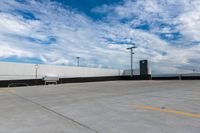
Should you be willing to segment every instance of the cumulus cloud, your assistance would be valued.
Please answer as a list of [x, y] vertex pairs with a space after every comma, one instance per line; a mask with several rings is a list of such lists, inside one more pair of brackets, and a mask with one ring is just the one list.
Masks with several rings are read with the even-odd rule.
[[[2, 0], [0, 4], [0, 43], [1, 47], [0, 54], [0, 59], [12, 57], [23, 58], [35, 58], [46, 64], [52, 64], [75, 65], [77, 56], [81, 56], [81, 63], [83, 66], [96, 67], [129, 68], [129, 52], [125, 49], [135, 43], [138, 47], [135, 52], [134, 59], [134, 66], [139, 67], [135, 64], [141, 59], [146, 59], [150, 60], [153, 72], [158, 73], [169, 73], [190, 72], [190, 69], [197, 68], [196, 58], [199, 57], [200, 48], [199, 44], [200, 36], [199, 32], [200, 28], [200, 17], [198, 12], [200, 11], [200, 2], [197, 0], [179, 0], [175, 1], [169, 0], [125, 0], [121, 3], [117, 5], [105, 5], [101, 7], [96, 7], [92, 12], [104, 13], [106, 17], [99, 21], [92, 20], [84, 14], [74, 10], [70, 9], [50, 0], [41, 1], [33, 0], [23, 2], [12, 0]], [[181, 45], [186, 43], [190, 43], [187, 45]]]
[[106, 44], [102, 41], [101, 36], [101, 30], [98, 25], [101, 25], [94, 22], [89, 18], [81, 13], [76, 12], [71, 9], [64, 8], [56, 2], [48, 1], [37, 1], [33, 0], [24, 2], [10, 1], [3, 0], [1, 3], [0, 24], [0, 31], [1, 41], [6, 43], [2, 43], [1, 45], [6, 47], [3, 52], [0, 56], [2, 58], [16, 56], [19, 58], [27, 58], [27, 57], [40, 59], [42, 63], [50, 64], [54, 64], [75, 65], [76, 61], [76, 56], [80, 56], [82, 65], [85, 66], [100, 67], [98, 66], [107, 67], [119, 67], [117, 62], [112, 61], [113, 53], [116, 54], [116, 50], [112, 50], [108, 48]]
[[198, 53], [200, 42], [199, 30], [200, 26], [199, 23], [200, 21], [199, 16], [200, 2], [197, 0], [179, 0], [175, 1], [169, 0], [141, 0], [137, 1], [133, 0], [124, 0], [123, 4], [117, 5], [106, 5], [93, 9], [93, 11], [100, 13], [108, 14], [105, 19], [110, 20], [110, 23], [121, 25], [115, 28], [116, 31], [108, 30], [109, 35], [106, 39], [114, 43], [127, 41], [127, 37], [130, 40], [126, 43], [134, 43], [138, 44], [137, 54], [135, 55], [137, 59], [145, 58], [150, 60], [152, 63], [153, 71], [156, 71], [160, 73], [173, 73], [190, 72], [194, 68], [199, 70], [198, 66], [195, 59], [199, 58], [199, 51]]
[[188, 9], [188, 11], [181, 14], [177, 19], [177, 21], [178, 21], [180, 25], [178, 27], [179, 29], [186, 38], [189, 39], [196, 41], [200, 41], [200, 13], [199, 14], [200, 10], [200, 1], [191, 1], [191, 4], [187, 6], [190, 6], [191, 8], [192, 9]]

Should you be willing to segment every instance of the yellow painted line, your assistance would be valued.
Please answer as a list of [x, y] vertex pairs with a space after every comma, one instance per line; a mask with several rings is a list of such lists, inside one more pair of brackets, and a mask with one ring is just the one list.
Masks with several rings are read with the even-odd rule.
[[13, 93], [17, 91], [14, 89], [0, 89], [0, 93], [4, 93], [9, 92]]
[[185, 112], [175, 110], [171, 109], [163, 109], [150, 106], [140, 105], [136, 105], [136, 108], [148, 110], [156, 111], [168, 113], [179, 115], [183, 116], [196, 118], [200, 118], [200, 114], [196, 114]]

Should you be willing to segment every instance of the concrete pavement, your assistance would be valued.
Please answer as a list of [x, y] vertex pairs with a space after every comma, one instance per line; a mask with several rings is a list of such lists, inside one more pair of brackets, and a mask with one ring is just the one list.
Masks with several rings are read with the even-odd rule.
[[200, 81], [112, 81], [110, 82], [100, 82], [88, 83], [70, 84], [43, 86], [12, 88], [6, 88], [0, 89], [0, 133], [58, 133], [129, 133], [180, 133], [199, 133], [200, 127]]

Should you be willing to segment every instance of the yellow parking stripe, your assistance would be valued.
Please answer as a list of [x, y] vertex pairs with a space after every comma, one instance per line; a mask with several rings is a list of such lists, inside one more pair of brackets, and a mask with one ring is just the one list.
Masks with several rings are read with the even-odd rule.
[[0, 89], [0, 93], [4, 93], [9, 92], [14, 93], [15, 91], [15, 89], [9, 89], [5, 88], [7, 89]]
[[188, 117], [200, 118], [200, 114], [195, 114], [186, 112], [178, 111], [171, 109], [166, 109], [158, 108], [150, 106], [140, 105], [136, 105], [136, 108], [148, 110], [150, 110], [162, 112], [169, 113], [173, 114], [180, 115]]

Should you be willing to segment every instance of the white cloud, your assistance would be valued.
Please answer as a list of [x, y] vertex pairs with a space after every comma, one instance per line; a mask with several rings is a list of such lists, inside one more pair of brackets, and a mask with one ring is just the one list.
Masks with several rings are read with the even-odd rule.
[[179, 27], [178, 27], [179, 29], [186, 38], [198, 41], [200, 41], [200, 13], [199, 14], [200, 10], [200, 1], [193, 1], [192, 3], [187, 6], [189, 6], [192, 8], [186, 12], [185, 12], [178, 17], [177, 20], [179, 23]]
[[[107, 46], [102, 40], [101, 28], [100, 24], [96, 23], [91, 20], [86, 16], [80, 13], [72, 11], [71, 9], [65, 9], [57, 4], [49, 1], [40, 2], [32, 0], [27, 3], [23, 4], [19, 4], [14, 1], [2, 1], [1, 5], [7, 5], [0, 10], [4, 11], [0, 14], [1, 21], [0, 22], [0, 26], [3, 30], [0, 30], [0, 40], [7, 43], [7, 49], [4, 49], [4, 53], [0, 54], [0, 58], [2, 58], [14, 56], [18, 56], [22, 58], [30, 57], [39, 59], [48, 64], [61, 64], [76, 65], [76, 56], [80, 56], [82, 65], [98, 67], [98, 66], [109, 67], [118, 67], [120, 66], [118, 62], [113, 60], [113, 57], [117, 57], [120, 52], [116, 50], [110, 49]], [[31, 12], [39, 19], [35, 20], [29, 20], [25, 19], [20, 15], [15, 13], [14, 9], [21, 10], [25, 10]], [[34, 42], [34, 40], [31, 41], [30, 39], [38, 39], [42, 41], [47, 41], [49, 36], [55, 37], [56, 41], [49, 45], [39, 44], [38, 41]], [[12, 56], [10, 50], [18, 52], [12, 52]], [[121, 58], [116, 60], [122, 60]], [[124, 64], [120, 65], [124, 67]], [[26, 54], [22, 52], [27, 52]], [[5, 44], [1, 44], [2, 46]]]
[[[107, 18], [106, 22], [95, 22], [83, 14], [60, 6], [58, 4], [54, 3], [49, 0], [41, 2], [34, 0], [28, 1], [24, 4], [20, 4], [13, 0], [8, 1], [2, 0], [0, 6], [2, 7], [0, 15], [0, 43], [1, 47], [0, 54], [0, 58], [16, 56], [19, 58], [36, 58], [41, 60], [47, 64], [55, 64], [76, 65], [76, 56], [80, 56], [82, 65], [94, 67], [104, 67], [127, 68], [129, 65], [129, 53], [126, 49], [132, 42], [136, 43], [138, 47], [134, 56], [134, 65], [141, 59], [148, 59], [151, 61], [153, 70], [157, 72], [167, 73], [182, 72], [188, 72], [189, 70], [180, 69], [190, 65], [193, 67], [199, 67], [195, 62], [188, 62], [199, 56], [199, 45], [197, 45], [186, 47], [174, 45], [162, 39], [154, 33], [168, 33], [168, 36], [173, 36], [169, 33], [178, 32], [185, 36], [183, 40], [189, 40], [196, 41], [200, 38], [199, 29], [199, 4], [198, 0], [195, 0], [191, 3], [191, 0], [179, 0], [175, 1], [171, 0], [138, 0], [140, 1], [124, 0], [124, 4], [112, 6], [106, 5], [93, 10], [100, 12], [107, 13]], [[29, 20], [25, 19], [20, 15], [15, 13], [14, 9], [25, 10], [31, 12], [36, 16], [37, 20]], [[48, 41], [49, 37], [53, 37], [57, 40], [48, 45], [32, 41], [32, 42], [25, 37], [35, 38], [44, 42]], [[146, 23], [151, 27], [151, 31], [145, 31], [131, 28], [131, 27]], [[158, 22], [176, 26], [172, 28], [170, 27], [163, 27], [157, 26]], [[120, 23], [121, 19], [128, 19], [128, 23]], [[192, 4], [192, 7], [188, 7], [188, 5]]]
[[[199, 14], [200, 10], [200, 0], [141, 0], [137, 1], [133, 0], [126, 0], [120, 5], [106, 5], [97, 8], [93, 10], [99, 13], [108, 13], [107, 18], [112, 23], [120, 25], [114, 30], [110, 30], [108, 37], [112, 40], [117, 42], [119, 41], [126, 40], [126, 38], [130, 38], [135, 43], [139, 45], [136, 56], [137, 59], [143, 59], [145, 58], [151, 60], [154, 72], [156, 71], [160, 73], [169, 73], [190, 72], [194, 68], [199, 70], [196, 62], [189, 61], [199, 58], [199, 52], [196, 51], [199, 49], [200, 44], [190, 44], [193, 42], [199, 42], [200, 38], [199, 34], [200, 28], [200, 18]], [[166, 37], [173, 39], [173, 33], [180, 33], [183, 37], [178, 40], [171, 40], [175, 44], [171, 44], [166, 40], [162, 40], [156, 33], [164, 33]], [[150, 30], [144, 31], [130, 28], [144, 24], [150, 26]], [[124, 24], [119, 22], [122, 20], [129, 20]], [[188, 66], [192, 69], [186, 68], [185, 70], [185, 66]], [[115, 48], [118, 46], [110, 45]], [[163, 26], [159, 24], [164, 24]]]
[[0, 29], [1, 33], [5, 33], [8, 32], [12, 33], [25, 35], [31, 31], [31, 29], [32, 31], [34, 27], [38, 26], [38, 22], [23, 22], [19, 17], [6, 13], [0, 13]]
[[32, 53], [28, 52], [24, 50], [20, 49], [17, 48], [12, 46], [12, 47], [8, 45], [1, 43], [0, 56], [1, 57], [5, 58], [15, 56], [19, 58], [24, 57], [32, 57], [33, 56]]

